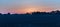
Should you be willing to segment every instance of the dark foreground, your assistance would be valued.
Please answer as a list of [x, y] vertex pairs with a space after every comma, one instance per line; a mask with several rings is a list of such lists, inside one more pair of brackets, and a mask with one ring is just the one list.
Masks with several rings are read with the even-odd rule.
[[35, 14], [35, 12], [31, 14], [8, 14], [10, 13], [6, 14], [0, 14], [0, 27], [60, 27], [60, 12], [51, 13], [53, 12], [49, 13], [47, 13], [41, 12], [43, 13], [36, 12]]

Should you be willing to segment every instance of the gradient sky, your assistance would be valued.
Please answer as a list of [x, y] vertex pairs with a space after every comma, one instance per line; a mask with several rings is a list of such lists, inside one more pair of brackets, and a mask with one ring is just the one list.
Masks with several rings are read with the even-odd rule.
[[47, 12], [56, 10], [60, 10], [60, 0], [0, 0], [0, 13], [9, 13], [7, 12], [14, 13], [22, 13], [31, 12], [38, 11], [43, 12]]

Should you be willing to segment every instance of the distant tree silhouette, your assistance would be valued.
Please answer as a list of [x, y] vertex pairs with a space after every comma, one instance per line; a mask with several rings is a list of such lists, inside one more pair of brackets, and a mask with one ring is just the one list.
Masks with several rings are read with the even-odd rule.
[[40, 12], [32, 12], [32, 14], [40, 14]]
[[[54, 11], [48, 12], [38, 12], [40, 11], [30, 13], [26, 13], [26, 15], [36, 14], [34, 15], [39, 14], [60, 14], [60, 11], [58, 10]], [[7, 13], [7, 15], [10, 15], [12, 13]], [[17, 14], [15, 15], [19, 15], [21, 14]], [[1, 12], [0, 14], [2, 14]], [[14, 14], [13, 13], [13, 15], [14, 15]]]
[[[30, 15], [29, 13], [23, 14], [11, 14], [9, 13], [5, 14], [1, 14], [0, 12], [0, 27], [5, 26], [7, 26], [8, 24], [8, 27], [16, 27], [21, 26], [24, 27], [22, 26], [29, 27], [27, 26], [38, 27], [60, 27], [59, 23], [60, 25], [60, 11], [58, 10], [55, 11], [49, 12], [32, 12]], [[7, 25], [5, 25], [5, 24], [6, 24]], [[20, 25], [20, 24], [21, 24], [22, 25]]]
[[10, 15], [10, 13], [6, 13], [9, 15]]
[[1, 16], [3, 14], [1, 13], [0, 13]]
[[30, 13], [26, 13], [26, 15], [30, 15]]
[[55, 12], [58, 14], [60, 14], [60, 11], [58, 10]]
[[60, 11], [58, 10], [54, 11], [52, 11], [51, 14], [56, 14], [54, 15], [59, 14], [60, 14]]

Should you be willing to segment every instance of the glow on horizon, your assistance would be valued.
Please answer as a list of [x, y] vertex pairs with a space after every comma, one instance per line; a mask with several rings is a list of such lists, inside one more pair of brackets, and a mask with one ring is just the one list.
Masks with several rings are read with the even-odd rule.
[[56, 10], [60, 10], [60, 0], [0, 0], [0, 13], [9, 13], [7, 12], [12, 13], [27, 13], [28, 11], [28, 13], [37, 11], [44, 12], [48, 12]]
[[47, 7], [40, 6], [42, 7], [38, 6], [24, 6], [26, 7], [22, 7], [17, 9], [16, 8], [12, 10], [13, 9], [9, 10], [11, 14], [12, 13], [28, 13], [40, 11], [41, 12], [49, 12], [53, 10], [53, 8]]
[[4, 11], [0, 12], [4, 14], [6, 13], [10, 13], [14, 14], [12, 13], [22, 14], [26, 13], [37, 12], [37, 11], [42, 12], [47, 12], [54, 11], [55, 8], [54, 8], [43, 6], [39, 7], [41, 6], [23, 6], [25, 7], [21, 6], [23, 7], [15, 7]]

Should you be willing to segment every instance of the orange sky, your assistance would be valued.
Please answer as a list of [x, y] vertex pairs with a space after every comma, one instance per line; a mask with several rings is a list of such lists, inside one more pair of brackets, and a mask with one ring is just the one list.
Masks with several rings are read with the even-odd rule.
[[48, 7], [44, 6], [24, 6], [20, 7], [16, 7], [12, 8], [9, 10], [7, 10], [11, 12], [9, 13], [26, 13], [29, 12], [27, 13], [39, 11], [42, 12], [47, 12], [52, 11], [53, 8]]
[[0, 13], [9, 13], [7, 12], [14, 13], [25, 13], [30, 12], [28, 13], [36, 11], [44, 12], [48, 12], [56, 10], [60, 10], [60, 0], [0, 0], [1, 1], [0, 4]]

